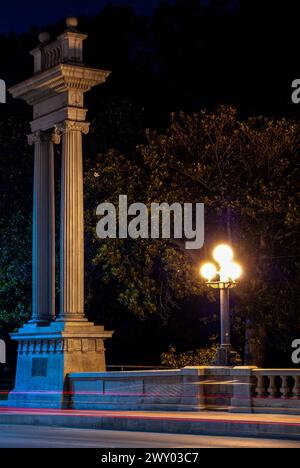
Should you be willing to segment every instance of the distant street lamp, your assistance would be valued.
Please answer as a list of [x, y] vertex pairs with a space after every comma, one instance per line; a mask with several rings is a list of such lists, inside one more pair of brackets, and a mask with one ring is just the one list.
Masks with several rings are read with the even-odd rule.
[[220, 311], [221, 333], [221, 343], [217, 358], [217, 365], [227, 366], [231, 365], [231, 350], [230, 327], [229, 293], [229, 289], [236, 287], [237, 283], [236, 280], [241, 276], [242, 272], [240, 265], [232, 261], [233, 259], [233, 250], [227, 245], [222, 244], [215, 248], [213, 252], [213, 259], [217, 262], [218, 267], [213, 263], [206, 263], [200, 267], [200, 275], [207, 280], [206, 284], [212, 288], [220, 290]]

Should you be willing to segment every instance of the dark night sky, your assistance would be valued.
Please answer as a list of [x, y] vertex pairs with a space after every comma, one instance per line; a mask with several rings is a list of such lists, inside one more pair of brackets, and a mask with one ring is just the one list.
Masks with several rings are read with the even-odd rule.
[[22, 2], [19, 0], [10, 0], [6, 2], [1, 2], [0, 33], [7, 33], [11, 31], [15, 31], [20, 32], [25, 31], [32, 25], [41, 27], [61, 19], [69, 15], [92, 15], [99, 12], [105, 6], [109, 4], [117, 5], [124, 4], [133, 6], [138, 13], [143, 13], [148, 14], [158, 5], [160, 0], [53, 0], [49, 1], [35, 0], [29, 0]]

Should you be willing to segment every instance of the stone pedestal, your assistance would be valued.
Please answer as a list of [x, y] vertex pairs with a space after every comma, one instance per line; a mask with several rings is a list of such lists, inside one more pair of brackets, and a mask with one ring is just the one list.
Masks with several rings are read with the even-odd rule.
[[67, 376], [73, 372], [102, 372], [106, 370], [104, 340], [111, 337], [111, 332], [105, 332], [103, 327], [97, 326], [90, 322], [54, 322], [47, 326], [40, 326], [36, 324], [27, 324], [11, 337], [19, 342], [18, 351], [18, 358], [16, 380], [14, 391], [9, 394], [9, 405], [23, 407], [39, 407], [62, 408], [67, 407], [70, 399]]
[[255, 385], [255, 378], [252, 372], [258, 368], [254, 366], [241, 366], [239, 367], [235, 367], [231, 372], [232, 377], [234, 378], [233, 393], [231, 401], [231, 405], [228, 412], [239, 413], [251, 413], [252, 409], [253, 389]]

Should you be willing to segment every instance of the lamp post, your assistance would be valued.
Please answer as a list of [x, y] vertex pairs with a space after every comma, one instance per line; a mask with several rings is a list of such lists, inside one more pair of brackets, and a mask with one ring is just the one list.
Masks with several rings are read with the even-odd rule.
[[227, 366], [231, 365], [231, 350], [230, 325], [229, 291], [237, 285], [236, 280], [242, 275], [242, 269], [237, 263], [233, 262], [233, 250], [227, 245], [222, 244], [215, 248], [213, 252], [213, 257], [218, 266], [213, 263], [206, 263], [200, 267], [200, 275], [207, 280], [206, 282], [207, 286], [215, 289], [219, 289], [220, 293], [220, 313], [221, 335], [221, 342], [217, 357], [217, 365]]

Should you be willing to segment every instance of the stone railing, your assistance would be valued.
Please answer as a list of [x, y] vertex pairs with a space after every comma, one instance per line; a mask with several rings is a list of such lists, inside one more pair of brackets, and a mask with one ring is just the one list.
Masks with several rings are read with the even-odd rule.
[[70, 407], [77, 409], [115, 409], [138, 410], [173, 410], [190, 411], [219, 410], [237, 413], [261, 413], [300, 414], [300, 370], [284, 369], [263, 369], [242, 366], [233, 368], [225, 367], [195, 367], [173, 370], [163, 370], [115, 372], [110, 372], [89, 374], [85, 373], [69, 375]]
[[205, 408], [202, 402], [202, 395], [203, 391], [199, 383], [202, 379], [202, 368], [187, 368], [179, 370], [129, 371], [121, 372], [89, 373], [69, 374], [69, 391], [71, 399], [69, 406], [74, 409], [87, 409], [108, 410], [112, 409], [137, 410], [187, 410], [194, 411]]
[[[254, 368], [240, 368], [240, 376], [236, 375], [236, 382], [233, 388], [233, 394], [229, 411], [234, 412], [270, 413], [287, 414], [300, 414], [300, 370], [296, 369], [261, 369], [253, 367]], [[231, 373], [236, 374], [234, 368]]]
[[42, 54], [42, 70], [46, 70], [51, 68], [57, 65], [61, 62], [61, 58], [62, 54], [61, 49], [61, 45], [60, 41], [54, 41], [56, 42], [50, 44], [43, 49]]
[[[95, 409], [154, 410], [195, 411], [210, 410], [220, 410], [227, 411], [230, 407], [234, 389], [238, 379], [244, 375], [244, 370], [221, 367], [187, 367], [183, 369], [164, 370], [160, 369], [152, 370], [94, 373], [69, 374], [69, 381], [70, 407], [74, 409]], [[247, 367], [246, 376], [248, 371]]]
[[249, 403], [249, 410], [254, 413], [267, 413], [290, 414], [300, 414], [300, 370], [296, 369], [255, 369], [252, 371], [253, 379], [253, 383], [251, 399]]
[[259, 398], [265, 398], [288, 399], [286, 398], [300, 399], [300, 370], [282, 369], [258, 369], [252, 371], [256, 379], [256, 387], [254, 391], [254, 397]]

